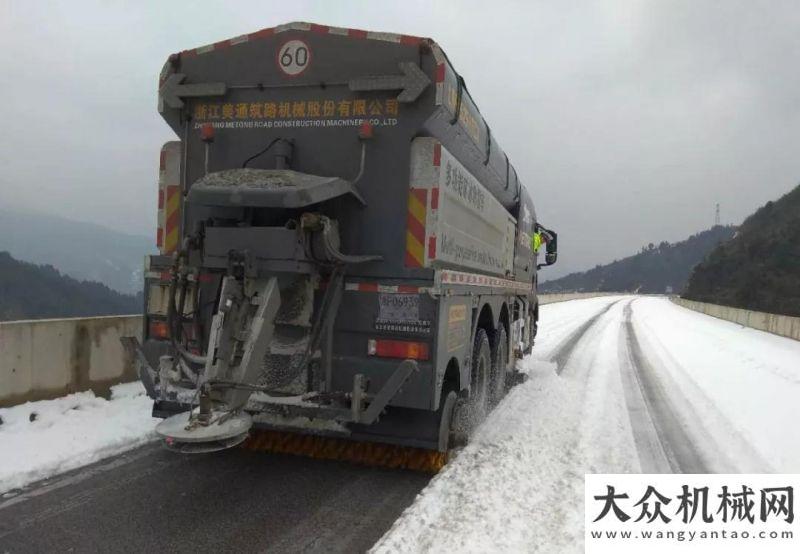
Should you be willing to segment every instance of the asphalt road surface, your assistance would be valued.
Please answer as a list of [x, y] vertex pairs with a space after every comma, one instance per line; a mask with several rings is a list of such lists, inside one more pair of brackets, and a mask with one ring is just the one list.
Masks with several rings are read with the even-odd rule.
[[31, 486], [16, 496], [0, 500], [0, 553], [39, 552], [362, 552], [370, 548], [430, 480], [430, 475], [408, 471], [391, 470], [235, 449], [206, 456], [184, 456], [150, 445]]

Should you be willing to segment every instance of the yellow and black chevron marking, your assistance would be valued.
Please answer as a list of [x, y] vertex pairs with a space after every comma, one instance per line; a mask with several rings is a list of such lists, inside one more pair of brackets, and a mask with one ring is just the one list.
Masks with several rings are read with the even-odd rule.
[[245, 448], [251, 450], [303, 456], [318, 459], [346, 461], [359, 464], [397, 469], [407, 469], [431, 473], [437, 473], [447, 462], [447, 454], [433, 450], [376, 443], [360, 442], [336, 438], [315, 436], [268, 430], [254, 430], [243, 444]]
[[165, 218], [164, 239], [164, 253], [168, 254], [176, 251], [179, 245], [180, 225], [180, 186], [166, 186]]
[[425, 261], [424, 254], [424, 249], [426, 230], [427, 190], [423, 188], [413, 188], [409, 190], [408, 205], [405, 263], [407, 267], [422, 267]]

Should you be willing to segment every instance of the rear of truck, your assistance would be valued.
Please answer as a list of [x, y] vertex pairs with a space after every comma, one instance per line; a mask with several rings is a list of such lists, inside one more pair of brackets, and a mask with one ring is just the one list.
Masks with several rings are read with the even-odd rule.
[[[147, 259], [144, 340], [141, 348], [129, 341], [158, 416], [167, 417], [159, 431], [173, 448], [191, 453], [227, 447], [243, 441], [252, 425], [369, 440], [442, 451], [447, 449], [449, 417], [442, 396], [454, 344], [466, 349], [474, 326], [465, 308], [441, 300], [446, 289], [463, 287], [463, 275], [485, 275], [485, 287], [510, 288], [530, 305], [535, 271], [528, 241], [533, 228], [533, 208], [515, 174], [438, 46], [427, 39], [298, 23], [262, 31], [171, 56], [160, 75], [159, 111], [181, 140], [165, 143], [160, 158], [158, 255]], [[468, 376], [455, 389], [469, 388]]]

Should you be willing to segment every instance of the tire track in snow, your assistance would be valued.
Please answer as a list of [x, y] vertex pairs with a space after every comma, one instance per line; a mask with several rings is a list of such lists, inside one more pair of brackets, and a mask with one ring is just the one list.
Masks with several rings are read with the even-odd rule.
[[610, 303], [596, 314], [587, 320], [565, 338], [555, 349], [554, 353], [550, 359], [556, 363], [556, 373], [560, 375], [566, 366], [567, 362], [576, 349], [578, 345], [587, 333], [598, 321], [603, 316], [614, 306], [623, 300], [620, 299]]
[[[654, 328], [652, 321], [642, 320], [640, 312], [642, 308], [648, 313], [648, 305], [652, 305], [655, 299], [639, 298], [632, 314], [633, 327], [637, 330], [637, 340], [669, 392], [674, 413], [682, 419], [695, 448], [705, 460], [708, 473], [768, 473], [777, 471], [753, 446], [731, 419], [722, 412], [708, 391], [698, 386], [696, 379], [707, 371], [702, 361], [684, 357], [680, 360], [677, 356], [684, 348], [691, 352], [699, 348], [716, 349], [722, 346], [718, 343], [708, 343], [706, 333], [696, 336], [690, 333], [684, 336], [684, 344], [672, 344], [672, 350], [663, 342], [664, 324]], [[719, 382], [714, 386], [725, 387], [729, 385], [725, 382]], [[669, 321], [665, 326], [674, 325], [676, 321]], [[658, 301], [669, 303], [665, 298]]]
[[[690, 407], [684, 403], [679, 408], [671, 395], [680, 390], [665, 373], [658, 370], [647, 357], [632, 323], [633, 299], [621, 299], [610, 303], [583, 323], [563, 340], [555, 349], [550, 359], [556, 363], [556, 373], [561, 376], [573, 356], [584, 349], [603, 317], [621, 302], [625, 302], [621, 318], [617, 321], [604, 323], [619, 326], [619, 371], [632, 432], [639, 455], [639, 461], [644, 473], [707, 473], [712, 471], [700, 448], [696, 447], [696, 438], [688, 427], [690, 421], [700, 424]], [[591, 368], [576, 368], [586, 379]]]
[[627, 362], [624, 367], [620, 367], [635, 441], [639, 452], [643, 471], [654, 473], [711, 473], [708, 462], [696, 446], [687, 421], [699, 422], [692, 412], [687, 412], [687, 406], [683, 407], [682, 414], [670, 396], [670, 391], [679, 391], [663, 372], [658, 372], [646, 356], [632, 323], [633, 304], [636, 300], [629, 300], [624, 307], [622, 329], [624, 355], [620, 359]]
[[[593, 318], [595, 322], [567, 339], [561, 334], [561, 346], [532, 356], [521, 362], [531, 377], [526, 382], [515, 387], [478, 429], [469, 444], [429, 485], [374, 548], [375, 553], [418, 552], [583, 552], [583, 490], [585, 473], [632, 473], [640, 470], [617, 369], [617, 347], [622, 309], [617, 300], [617, 308], [613, 310], [605, 304], [584, 312], [579, 324]], [[560, 354], [566, 362], [562, 375], [557, 374], [553, 358]]]

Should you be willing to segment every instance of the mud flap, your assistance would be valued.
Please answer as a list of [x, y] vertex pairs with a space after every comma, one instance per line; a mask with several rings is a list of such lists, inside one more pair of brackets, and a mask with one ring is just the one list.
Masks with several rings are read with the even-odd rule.
[[155, 384], [155, 380], [157, 373], [150, 365], [145, 356], [137, 337], [126, 337], [120, 337], [120, 341], [128, 358], [132, 360], [136, 367], [137, 373], [149, 397], [156, 400], [158, 395]]

